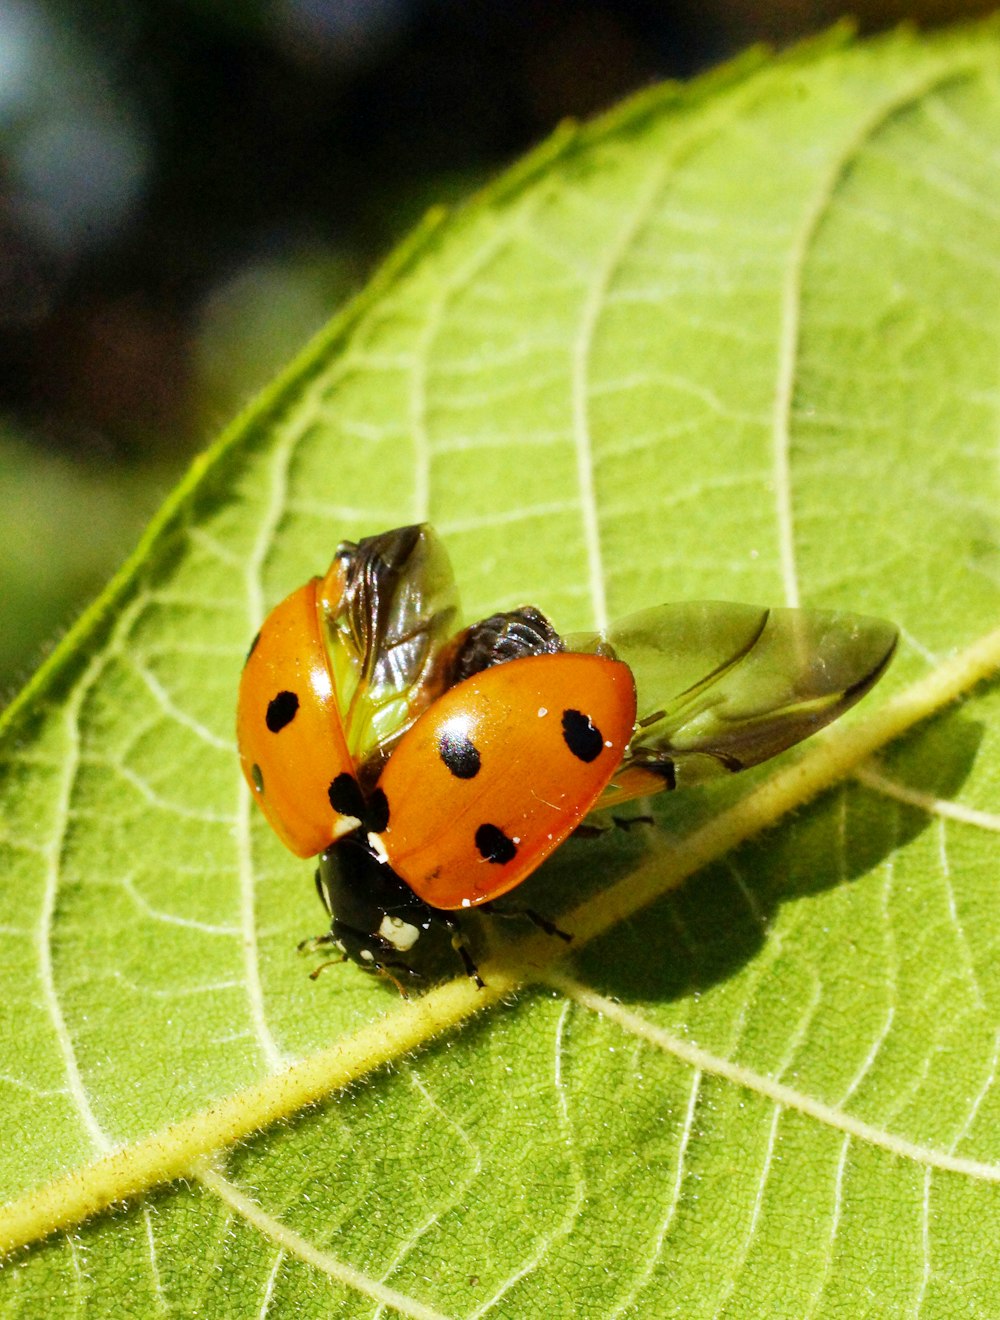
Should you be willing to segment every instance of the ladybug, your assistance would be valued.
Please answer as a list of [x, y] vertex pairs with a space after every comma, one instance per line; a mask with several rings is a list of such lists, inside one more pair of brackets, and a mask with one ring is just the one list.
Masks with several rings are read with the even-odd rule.
[[[282, 841], [300, 856], [318, 855], [317, 889], [331, 916], [331, 930], [312, 944], [331, 944], [352, 961], [397, 983], [425, 979], [457, 951], [468, 974], [482, 984], [459, 923], [461, 912], [489, 907], [523, 882], [593, 811], [737, 771], [765, 761], [838, 717], [876, 682], [894, 654], [897, 630], [883, 621], [839, 613], [702, 602], [659, 606], [630, 616], [603, 632], [562, 637], [534, 606], [496, 615], [451, 635], [457, 604], [448, 562], [431, 529], [423, 524], [340, 546], [327, 577], [314, 579], [274, 608], [252, 649], [241, 682], [237, 728], [244, 775]], [[554, 935], [570, 938], [549, 920], [526, 908], [522, 913]]]

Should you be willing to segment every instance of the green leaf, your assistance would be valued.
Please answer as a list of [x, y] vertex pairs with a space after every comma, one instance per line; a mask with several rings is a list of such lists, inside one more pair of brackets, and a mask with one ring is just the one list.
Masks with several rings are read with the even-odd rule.
[[[589, 128], [568, 130], [454, 217], [429, 221], [370, 287], [194, 468], [120, 575], [8, 712], [0, 733], [3, 862], [0, 1243], [22, 1246], [0, 1275], [3, 1313], [268, 1315], [949, 1316], [1000, 1312], [1000, 974], [997, 887], [1000, 552], [996, 450], [1000, 399], [1000, 38], [991, 24], [925, 39], [903, 34], [861, 45], [836, 36], [776, 60], [754, 55], [688, 88], [656, 88]], [[858, 611], [900, 623], [902, 649], [881, 687], [811, 747], [734, 779], [660, 799], [655, 829], [567, 844], [522, 891], [577, 933], [572, 952], [512, 928], [484, 962], [487, 990], [454, 980], [409, 1005], [353, 967], [330, 968], [314, 983], [294, 946], [324, 923], [308, 874], [252, 811], [235, 756], [234, 700], [243, 653], [266, 608], [325, 565], [336, 543], [428, 517], [451, 552], [468, 618], [532, 601], [564, 630], [589, 628], [666, 599], [718, 598]]]

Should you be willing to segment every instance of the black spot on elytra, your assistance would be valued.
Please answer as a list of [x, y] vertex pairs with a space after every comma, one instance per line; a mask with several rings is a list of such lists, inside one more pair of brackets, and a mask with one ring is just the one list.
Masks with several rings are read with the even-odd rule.
[[475, 835], [475, 844], [483, 859], [496, 864], [505, 864], [513, 860], [517, 852], [517, 847], [513, 840], [496, 825], [485, 823], [477, 828]]
[[600, 754], [604, 746], [604, 740], [601, 731], [596, 727], [588, 716], [578, 710], [568, 709], [563, 712], [562, 719], [563, 736], [567, 746], [572, 754], [585, 763], [593, 762]]
[[261, 638], [261, 632], [259, 629], [252, 641], [245, 658], [245, 664], [249, 661], [255, 650]]
[[361, 819], [365, 809], [364, 799], [356, 779], [349, 772], [343, 772], [334, 778], [328, 787], [328, 796], [332, 809], [342, 815]]
[[480, 753], [471, 740], [461, 734], [447, 728], [439, 736], [438, 747], [440, 758], [454, 777], [461, 779], [472, 779], [477, 775], [481, 767]]
[[268, 704], [266, 715], [266, 724], [269, 731], [276, 734], [292, 722], [299, 708], [299, 697], [293, 692], [286, 690], [278, 693]]
[[375, 833], [381, 833], [388, 825], [390, 814], [389, 804], [385, 792], [380, 788], [375, 788], [371, 794], [363, 818], [368, 830]]
[[256, 763], [251, 764], [251, 777], [255, 791], [259, 794], [262, 794], [264, 790], [264, 784], [262, 772], [260, 766]]

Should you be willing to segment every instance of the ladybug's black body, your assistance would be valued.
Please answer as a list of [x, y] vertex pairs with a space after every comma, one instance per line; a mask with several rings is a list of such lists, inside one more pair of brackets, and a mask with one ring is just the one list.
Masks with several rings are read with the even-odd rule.
[[331, 931], [318, 942], [334, 945], [346, 958], [368, 971], [385, 975], [399, 983], [426, 983], [446, 974], [458, 951], [467, 972], [475, 978], [475, 967], [467, 952], [454, 915], [426, 904], [373, 850], [362, 828], [322, 854], [316, 874], [317, 889], [332, 918]]

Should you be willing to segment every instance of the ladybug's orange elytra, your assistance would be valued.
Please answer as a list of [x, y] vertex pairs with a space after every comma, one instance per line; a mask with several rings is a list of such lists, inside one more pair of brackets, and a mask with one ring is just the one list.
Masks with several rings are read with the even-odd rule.
[[354, 775], [326, 649], [321, 634], [319, 595], [324, 581], [317, 576], [274, 608], [249, 653], [241, 679], [238, 709], [237, 736], [243, 773], [267, 819], [286, 846], [299, 857], [311, 857], [327, 848], [333, 840], [359, 824], [358, 820], [333, 809], [329, 790], [340, 775]]
[[377, 784], [387, 803], [388, 823], [371, 841], [398, 874], [423, 901], [438, 909], [457, 910], [495, 899], [520, 884], [577, 827], [613, 776], [633, 734], [636, 706], [635, 684], [628, 666], [599, 656], [564, 653], [529, 657], [486, 670], [454, 686], [426, 711], [394, 749]]

